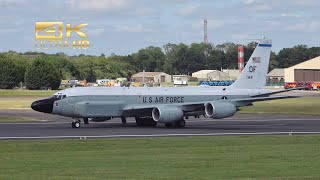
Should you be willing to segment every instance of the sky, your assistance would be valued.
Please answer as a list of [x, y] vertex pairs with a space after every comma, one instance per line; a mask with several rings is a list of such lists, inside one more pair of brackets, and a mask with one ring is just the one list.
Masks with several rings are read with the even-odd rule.
[[[208, 18], [208, 41], [215, 45], [227, 42], [246, 44], [254, 39], [258, 39], [264, 36], [273, 40], [273, 51], [277, 52], [283, 48], [292, 47], [299, 44], [305, 44], [309, 46], [320, 46], [320, 0], [314, 0], [214, 0], [203, 0], [199, 1], [193, 0], [64, 0], [0, 0], [0, 35], [1, 39], [0, 52], [11, 50], [19, 52], [34, 51], [41, 51], [49, 53], [63, 52], [70, 55], [86, 54], [97, 55], [103, 53], [107, 56], [111, 54], [125, 55], [133, 53], [148, 46], [156, 46], [161, 47], [168, 43], [183, 43], [187, 44], [203, 42], [203, 19]], [[39, 50], [35, 49], [35, 23], [41, 21], [62, 21], [64, 25], [68, 23], [72, 26], [87, 22], [88, 26], [81, 29], [87, 35], [90, 42], [90, 48], [85, 50], [62, 49]], [[77, 37], [77, 33], [71, 36]]]

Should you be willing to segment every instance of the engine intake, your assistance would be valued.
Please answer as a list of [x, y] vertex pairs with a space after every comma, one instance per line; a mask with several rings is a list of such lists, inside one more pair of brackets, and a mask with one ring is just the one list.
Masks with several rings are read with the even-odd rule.
[[225, 118], [232, 116], [236, 113], [237, 110], [235, 105], [233, 103], [227, 102], [212, 102], [205, 105], [205, 113], [208, 117], [216, 119], [220, 119]]
[[152, 113], [152, 117], [154, 121], [162, 123], [169, 123], [177, 121], [183, 118], [183, 112], [180, 108], [175, 106], [170, 106], [171, 105], [167, 106], [161, 106], [153, 108]]

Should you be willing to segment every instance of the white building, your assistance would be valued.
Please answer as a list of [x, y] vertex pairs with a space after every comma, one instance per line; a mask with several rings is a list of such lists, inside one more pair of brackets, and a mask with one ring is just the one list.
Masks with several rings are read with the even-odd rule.
[[144, 81], [146, 83], [154, 83], [167, 82], [171, 82], [171, 75], [167, 74], [163, 72], [139, 72], [139, 73], [132, 75], [131, 80], [133, 82], [142, 82]]
[[201, 70], [199, 71], [198, 71], [194, 73], [192, 73], [192, 77], [194, 77], [198, 78], [198, 81], [207, 81], [224, 80], [230, 80], [228, 73], [217, 70]]

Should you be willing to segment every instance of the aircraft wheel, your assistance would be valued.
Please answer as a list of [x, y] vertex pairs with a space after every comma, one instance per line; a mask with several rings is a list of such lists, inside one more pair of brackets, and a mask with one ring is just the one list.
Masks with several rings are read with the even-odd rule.
[[182, 119], [178, 121], [177, 121], [175, 125], [177, 127], [185, 127], [186, 122], [184, 121], [186, 120]]
[[122, 116], [121, 118], [122, 124], [126, 124], [127, 123], [126, 118], [127, 117]]
[[165, 123], [165, 127], [168, 128], [169, 128], [173, 127], [173, 123]]
[[89, 124], [89, 119], [87, 118], [83, 118], [84, 124]]
[[145, 125], [144, 124], [141, 118], [137, 117], [136, 118], [135, 117], [137, 126], [141, 127], [141, 126]]
[[72, 128], [80, 128], [80, 122], [72, 122]]
[[157, 122], [153, 120], [152, 121], [151, 126], [154, 127], [157, 125]]
[[146, 126], [153, 127], [157, 125], [157, 122], [152, 119], [150, 120], [146, 120], [143, 122], [144, 126]]

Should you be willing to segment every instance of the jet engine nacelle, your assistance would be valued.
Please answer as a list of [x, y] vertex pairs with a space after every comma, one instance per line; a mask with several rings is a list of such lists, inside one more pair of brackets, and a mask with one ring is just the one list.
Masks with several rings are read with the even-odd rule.
[[113, 118], [111, 117], [100, 117], [98, 118], [89, 118], [90, 121], [97, 122], [101, 122], [105, 121], [110, 120]]
[[220, 119], [225, 118], [232, 116], [236, 113], [237, 110], [235, 105], [233, 103], [229, 102], [213, 102], [205, 105], [205, 113], [208, 117], [216, 119]]
[[180, 107], [173, 106], [167, 105], [169, 106], [161, 106], [153, 108], [152, 113], [152, 117], [154, 121], [161, 123], [169, 123], [177, 121], [183, 118], [183, 112]]

